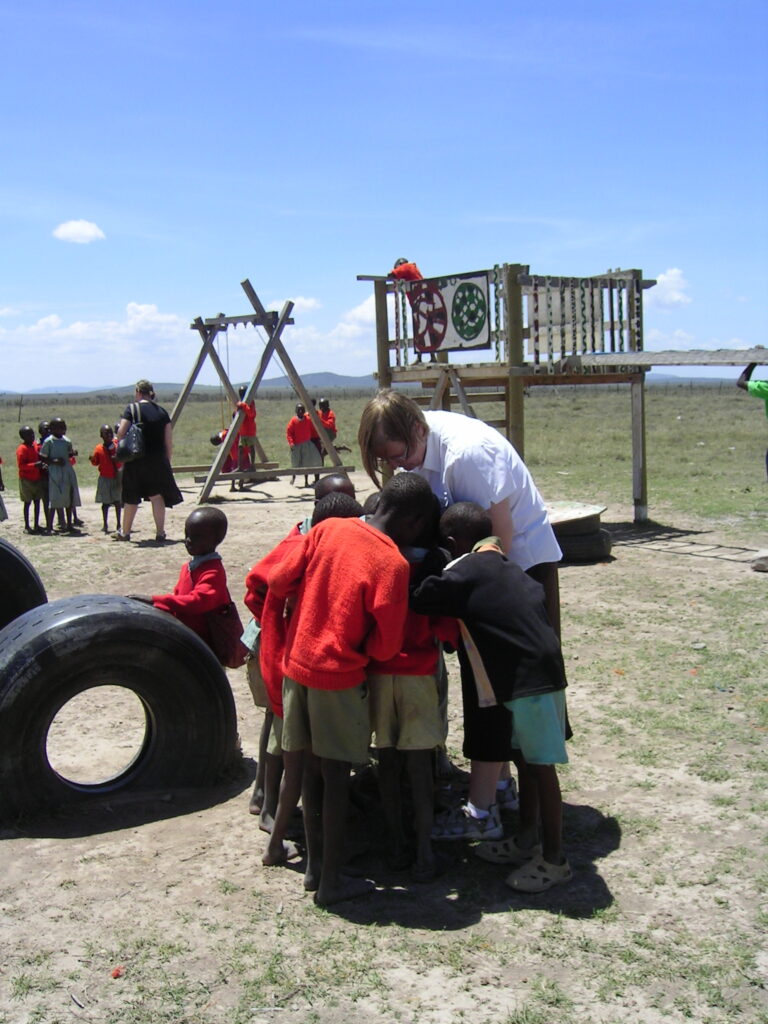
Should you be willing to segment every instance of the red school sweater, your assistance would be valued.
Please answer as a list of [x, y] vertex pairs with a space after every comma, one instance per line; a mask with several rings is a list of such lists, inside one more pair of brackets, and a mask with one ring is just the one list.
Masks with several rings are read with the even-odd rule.
[[106, 478], [116, 478], [118, 470], [121, 464], [115, 461], [114, 455], [116, 450], [116, 446], [113, 442], [109, 447], [105, 447], [103, 443], [97, 446], [89, 458], [92, 465], [98, 467], [99, 475]]
[[191, 563], [186, 563], [182, 566], [178, 581], [172, 593], [161, 595], [152, 595], [152, 602], [155, 607], [171, 614], [201, 637], [206, 643], [210, 643], [210, 633], [206, 619], [206, 613], [220, 608], [231, 601], [227, 587], [226, 573], [219, 555], [214, 556], [197, 565], [194, 569], [190, 569]]
[[268, 579], [272, 570], [295, 545], [304, 539], [298, 523], [282, 541], [250, 570], [246, 578], [245, 604], [261, 626], [259, 653], [259, 663], [271, 708], [279, 717], [283, 717], [282, 695], [283, 661], [285, 650], [288, 622], [283, 613], [285, 602], [283, 598], [278, 598], [268, 586]]
[[269, 575], [269, 587], [280, 599], [296, 595], [296, 603], [289, 622], [283, 672], [305, 686], [328, 690], [352, 688], [363, 682], [369, 660], [388, 661], [401, 649], [408, 602], [408, 565], [391, 538], [358, 519], [330, 519], [316, 525], [281, 561]]

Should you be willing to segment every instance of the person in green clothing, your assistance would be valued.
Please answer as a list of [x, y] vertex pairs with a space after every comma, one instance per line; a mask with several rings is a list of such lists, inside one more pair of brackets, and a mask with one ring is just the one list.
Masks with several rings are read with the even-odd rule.
[[[750, 394], [761, 399], [765, 402], [766, 415], [768, 418], [768, 380], [751, 380], [751, 376], [757, 364], [755, 363], [750, 363], [741, 374], [736, 383], [738, 387], [746, 391]], [[766, 474], [768, 477], [768, 449], [766, 452]]]

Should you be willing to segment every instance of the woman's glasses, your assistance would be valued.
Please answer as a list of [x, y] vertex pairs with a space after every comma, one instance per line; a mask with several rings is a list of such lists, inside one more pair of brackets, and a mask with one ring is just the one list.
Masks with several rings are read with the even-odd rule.
[[407, 462], [410, 454], [410, 446], [406, 443], [402, 452], [398, 454], [392, 454], [377, 458], [377, 463], [380, 469], [384, 469], [389, 466], [395, 468], [400, 468]]

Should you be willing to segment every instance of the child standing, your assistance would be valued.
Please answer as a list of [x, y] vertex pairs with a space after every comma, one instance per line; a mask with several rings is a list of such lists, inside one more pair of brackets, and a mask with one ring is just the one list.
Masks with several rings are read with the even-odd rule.
[[[377, 752], [379, 789], [391, 843], [389, 866], [396, 871], [411, 867], [411, 880], [422, 883], [432, 881], [438, 873], [431, 838], [434, 812], [433, 755], [444, 739], [438, 694], [439, 638], [457, 646], [456, 620], [431, 618], [408, 609], [403, 646], [394, 658], [382, 662], [372, 661], [368, 668], [373, 745]], [[432, 494], [433, 513], [429, 531], [420, 539], [420, 546], [404, 548], [401, 552], [409, 563], [410, 585], [414, 585], [423, 573], [424, 558], [436, 542], [439, 505]], [[415, 855], [409, 849], [403, 812], [402, 782], [404, 771], [408, 777], [413, 808]]]
[[74, 532], [73, 512], [81, 504], [76, 474], [71, 460], [78, 455], [66, 433], [66, 423], [61, 417], [53, 417], [49, 424], [50, 434], [43, 442], [40, 449], [40, 459], [48, 468], [48, 510], [62, 510], [66, 518], [66, 531]]
[[103, 530], [105, 534], [109, 533], [108, 520], [108, 512], [111, 505], [115, 507], [116, 528], [119, 532], [121, 527], [122, 491], [119, 469], [120, 465], [116, 460], [116, 446], [113, 429], [106, 423], [100, 429], [101, 444], [97, 445], [90, 457], [90, 463], [98, 468], [99, 476], [95, 497], [96, 503], [101, 503], [103, 520]]
[[[42, 466], [33, 428], [29, 426], [24, 426], [19, 429], [19, 436], [22, 442], [16, 450], [20, 497], [23, 504], [24, 528], [26, 533], [40, 533], [40, 509], [45, 500], [45, 490]], [[34, 506], [34, 527], [30, 526], [30, 506]]]
[[[504, 555], [498, 538], [491, 536], [492, 525], [489, 514], [472, 502], [461, 502], [450, 507], [440, 519], [441, 542], [457, 557], [440, 575], [425, 579], [412, 595], [412, 607], [424, 613], [453, 615], [460, 619], [462, 638], [459, 653], [463, 685], [475, 687], [479, 705], [473, 727], [481, 734], [483, 711], [502, 703], [511, 713], [513, 758], [519, 772], [520, 835], [506, 839], [490, 840], [477, 847], [478, 856], [485, 860], [516, 866], [505, 882], [515, 890], [536, 894], [571, 878], [571, 869], [562, 852], [562, 802], [556, 765], [569, 762], [565, 746], [565, 671], [558, 639], [547, 617], [544, 589]], [[467, 832], [460, 821], [454, 836], [447, 828], [441, 838], [466, 838]], [[463, 816], [476, 817], [476, 809], [470, 804], [460, 810]]]
[[[4, 521], [8, 518], [8, 514], [4, 504], [1, 492], [5, 490], [1, 469], [0, 472], [0, 522]], [[0, 456], [0, 467], [2, 464], [2, 459]]]
[[269, 587], [277, 597], [295, 602], [289, 621], [283, 669], [283, 750], [304, 752], [304, 778], [302, 796], [308, 856], [304, 885], [307, 890], [316, 891], [316, 902], [323, 907], [371, 891], [368, 880], [344, 876], [341, 871], [351, 765], [367, 762], [370, 731], [365, 673], [370, 659], [389, 660], [401, 649], [406, 615], [409, 570], [397, 544], [410, 544], [422, 532], [432, 507], [429, 495], [411, 485], [417, 478], [401, 473], [384, 487], [376, 514], [366, 523], [359, 519], [329, 519], [310, 530], [270, 574]]
[[226, 574], [220, 555], [216, 549], [226, 535], [228, 524], [225, 514], [217, 508], [205, 506], [194, 510], [186, 519], [184, 543], [191, 560], [182, 566], [178, 581], [172, 593], [153, 595], [149, 597], [135, 594], [129, 596], [167, 612], [175, 617], [199, 636], [210, 646], [211, 636], [206, 614], [218, 610], [232, 601], [227, 587]]

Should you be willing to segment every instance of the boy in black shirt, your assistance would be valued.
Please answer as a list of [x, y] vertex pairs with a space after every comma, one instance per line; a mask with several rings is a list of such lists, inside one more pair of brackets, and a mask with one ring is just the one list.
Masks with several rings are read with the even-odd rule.
[[449, 507], [440, 520], [441, 541], [456, 558], [439, 576], [429, 576], [413, 591], [411, 607], [422, 614], [454, 616], [460, 620], [462, 641], [458, 652], [463, 680], [476, 687], [480, 709], [502, 704], [511, 712], [513, 758], [518, 769], [521, 831], [517, 837], [483, 842], [475, 850], [482, 859], [516, 866], [506, 881], [514, 890], [536, 894], [571, 878], [571, 869], [562, 852], [562, 802], [556, 765], [568, 761], [565, 745], [565, 671], [558, 639], [547, 618], [543, 588], [504, 555], [497, 538], [491, 536], [492, 527], [488, 513], [475, 503], [461, 502]]

